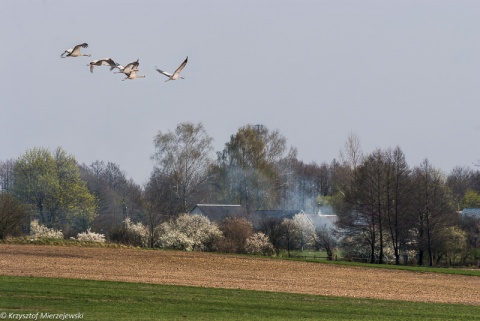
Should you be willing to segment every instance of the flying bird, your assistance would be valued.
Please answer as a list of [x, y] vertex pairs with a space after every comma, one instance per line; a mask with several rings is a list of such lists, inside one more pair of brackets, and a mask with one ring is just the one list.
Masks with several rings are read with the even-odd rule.
[[117, 67], [117, 64], [110, 58], [105, 58], [103, 59], [91, 61], [89, 65], [86, 66], [90, 66], [90, 70], [92, 74], [93, 72], [94, 66], [103, 66], [101, 65], [108, 66], [108, 64], [111, 68], [109, 69], [112, 70]]
[[88, 54], [84, 54], [80, 52], [80, 48], [88, 48], [88, 44], [87, 43], [83, 43], [75, 46], [74, 48], [65, 50], [65, 51], [66, 52], [62, 53], [61, 58], [72, 57], [86, 56], [90, 57], [92, 55]]
[[155, 66], [156, 71], [170, 78], [166, 80], [166, 82], [170, 80], [175, 80], [179, 78], [184, 79], [183, 77], [179, 77], [179, 75], [182, 70], [186, 65], [188, 61], [188, 55], [187, 57], [183, 63], [177, 68], [173, 74], [163, 71], [159, 69]]
[[114, 72], [117, 73], [123, 73], [127, 75], [127, 76], [133, 71], [138, 71], [139, 63], [139, 59], [137, 59], [137, 61], [132, 62], [124, 66], [117, 64], [116, 68], [120, 69], [119, 70], [119, 72]]
[[140, 78], [144, 78], [146, 77], [145, 75], [139, 76], [141, 75], [137, 75], [136, 70], [131, 70], [127, 75], [127, 77], [123, 79], [122, 80], [122, 81], [132, 79]]

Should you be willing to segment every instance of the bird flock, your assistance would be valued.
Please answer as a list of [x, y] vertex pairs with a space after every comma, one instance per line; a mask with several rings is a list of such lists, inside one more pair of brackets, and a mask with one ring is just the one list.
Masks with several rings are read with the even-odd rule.
[[[86, 66], [90, 66], [90, 72], [93, 73], [94, 67], [97, 66], [110, 66], [110, 71], [117, 69], [119, 70], [114, 73], [120, 73], [126, 76], [122, 81], [126, 80], [130, 80], [140, 78], [145, 78], [145, 75], [138, 75], [137, 73], [139, 70], [139, 59], [124, 66], [121, 65], [110, 58], [105, 58], [92, 61]], [[81, 48], [88, 48], [88, 43], [81, 43], [70, 49], [65, 50], [61, 55], [60, 58], [75, 57], [83, 57], [81, 56], [91, 57], [91, 54], [85, 54], [81, 52]], [[162, 70], [155, 66], [155, 70], [161, 74], [162, 74], [169, 78], [165, 81], [175, 80], [179, 78], [184, 79], [184, 78], [180, 76], [180, 73], [186, 65], [188, 61], [188, 55], [187, 57], [176, 70], [172, 73], [167, 72]]]

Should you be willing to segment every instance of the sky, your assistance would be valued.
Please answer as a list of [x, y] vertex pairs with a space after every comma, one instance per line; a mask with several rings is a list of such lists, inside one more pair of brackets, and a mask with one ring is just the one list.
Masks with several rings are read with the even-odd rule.
[[[80, 163], [90, 164], [97, 160], [115, 163], [138, 184], [146, 183], [153, 168], [154, 138], [159, 132], [173, 131], [182, 122], [201, 123], [214, 141], [214, 151], [220, 151], [239, 128], [248, 124], [262, 124], [271, 130], [278, 130], [298, 152], [298, 159], [319, 164], [337, 159], [349, 135], [353, 132], [359, 139], [364, 153], [400, 146], [410, 166], [417, 166], [426, 158], [435, 167], [448, 173], [456, 166], [474, 167], [480, 160], [478, 145], [480, 137], [480, 18], [480, 1], [405, 0], [393, 1], [271, 0], [135, 1], [3, 0], [0, 15], [1, 60], [3, 72], [0, 78], [0, 160], [15, 159], [34, 147], [54, 149], [61, 147]], [[146, 78], [123, 81], [124, 75], [110, 72], [108, 67], [97, 67], [90, 74], [88, 62], [107, 57], [123, 65], [139, 59], [139, 74]], [[164, 82], [167, 78], [155, 71], [155, 66], [172, 73], [188, 55], [189, 61], [182, 74], [186, 79]], [[90, 47], [81, 50], [92, 57], [59, 58], [65, 50], [85, 41]]]

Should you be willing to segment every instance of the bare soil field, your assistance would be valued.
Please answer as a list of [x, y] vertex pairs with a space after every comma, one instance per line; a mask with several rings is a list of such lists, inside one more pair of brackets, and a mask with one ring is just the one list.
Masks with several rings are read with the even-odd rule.
[[474, 305], [480, 305], [480, 277], [474, 277], [357, 267], [351, 267], [270, 259], [244, 256], [237, 256], [208, 253], [113, 248], [74, 247], [0, 244], [0, 274], [14, 276], [36, 276], [151, 283], [282, 292], [300, 293], [347, 297], [430, 302], [456, 303]]

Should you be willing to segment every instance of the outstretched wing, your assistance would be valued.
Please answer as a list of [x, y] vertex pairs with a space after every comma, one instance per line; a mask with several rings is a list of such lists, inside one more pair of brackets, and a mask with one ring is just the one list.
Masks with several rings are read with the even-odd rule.
[[115, 63], [111, 58], [107, 58], [103, 60], [102, 64], [106, 65], [110, 65], [110, 71], [116, 68], [117, 67], [117, 63]]
[[88, 44], [86, 43], [82, 43], [84, 44], [79, 44], [74, 47], [72, 51], [72, 54], [76, 55], [80, 54], [80, 49], [83, 48], [87, 48], [88, 46]]
[[178, 75], [186, 65], [188, 61], [188, 55], [184, 62], [180, 65], [174, 73], [174, 74]]
[[139, 59], [136, 60], [138, 61], [132, 62], [126, 65], [124, 69], [124, 73], [130, 73], [132, 71], [138, 71], [139, 63]]
[[88, 48], [88, 44], [86, 43], [81, 43], [83, 44], [79, 44], [74, 47], [74, 51], [77, 50], [79, 50], [81, 46], [83, 48]]
[[162, 74], [168, 77], [170, 77], [173, 75], [165, 71], [163, 71], [159, 69], [155, 66], [156, 71], [157, 71]]

